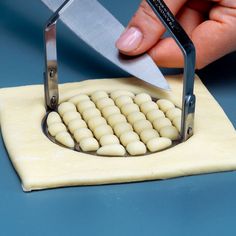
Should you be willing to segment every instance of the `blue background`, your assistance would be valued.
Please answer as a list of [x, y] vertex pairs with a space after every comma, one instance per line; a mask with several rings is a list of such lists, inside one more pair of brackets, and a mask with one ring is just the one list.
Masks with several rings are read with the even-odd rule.
[[[0, 143], [0, 235], [119, 235], [193, 235], [236, 235], [236, 173], [232, 172], [179, 178], [170, 180], [100, 186], [78, 187], [65, 188], [24, 193], [21, 188], [19, 180], [10, 162], [1, 138]], [[43, 27], [51, 12], [38, 0], [0, 0], [0, 87], [6, 87], [42, 83], [43, 59]], [[58, 43], [60, 83], [103, 77], [117, 77], [127, 75], [92, 51], [61, 24], [59, 24]], [[203, 81], [225, 111], [236, 128], [236, 82], [235, 69], [236, 53], [229, 55], [198, 72]], [[125, 1], [100, 0], [123, 24], [127, 24], [128, 20], [137, 8], [139, 0]], [[166, 72], [174, 72], [167, 70], [162, 70]]]

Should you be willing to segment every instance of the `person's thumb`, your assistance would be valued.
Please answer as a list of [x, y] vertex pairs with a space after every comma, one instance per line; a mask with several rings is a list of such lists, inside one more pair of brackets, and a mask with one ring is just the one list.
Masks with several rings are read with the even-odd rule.
[[[156, 16], [147, 2], [143, 0], [140, 5], [139, 8], [133, 17], [128, 26], [116, 43], [116, 47], [120, 50], [121, 53], [128, 55], [137, 55], [143, 53], [147, 51], [157, 43], [161, 36], [165, 32], [165, 28]], [[165, 0], [165, 2], [172, 12], [175, 15], [184, 4], [187, 0]]]

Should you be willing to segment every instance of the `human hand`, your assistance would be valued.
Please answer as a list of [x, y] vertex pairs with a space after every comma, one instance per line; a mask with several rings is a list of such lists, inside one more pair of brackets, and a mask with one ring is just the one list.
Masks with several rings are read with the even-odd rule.
[[[192, 40], [196, 49], [196, 68], [199, 69], [204, 67], [215, 60], [235, 50], [236, 50], [236, 0], [165, 0], [165, 2]], [[147, 52], [159, 66], [166, 67], [183, 67], [183, 57], [180, 50], [172, 38], [166, 38], [162, 39], [161, 37], [165, 31], [164, 27], [145, 0], [143, 0], [137, 12], [133, 17], [125, 31], [118, 40], [116, 44], [121, 53], [132, 56], [138, 55]]]

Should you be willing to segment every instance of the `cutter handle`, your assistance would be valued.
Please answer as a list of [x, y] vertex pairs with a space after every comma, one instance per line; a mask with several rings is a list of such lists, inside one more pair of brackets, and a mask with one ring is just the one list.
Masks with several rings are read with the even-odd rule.
[[47, 108], [51, 110], [56, 110], [58, 105], [59, 100], [58, 81], [58, 72], [57, 55], [56, 34], [56, 25], [57, 21], [62, 13], [69, 5], [73, 0], [67, 0], [63, 2], [63, 3], [53, 14], [47, 22], [44, 31], [44, 39], [45, 61], [44, 83], [44, 85], [45, 99]]
[[194, 116], [195, 110], [195, 105], [196, 99], [193, 93], [194, 87], [195, 65], [196, 57], [195, 48], [193, 43], [179, 23], [177, 21], [163, 0], [146, 0], [154, 12], [174, 39], [181, 50], [183, 54], [184, 58], [184, 79], [183, 86], [182, 105], [181, 128], [181, 136], [183, 141], [187, 140], [187, 139], [193, 135]]

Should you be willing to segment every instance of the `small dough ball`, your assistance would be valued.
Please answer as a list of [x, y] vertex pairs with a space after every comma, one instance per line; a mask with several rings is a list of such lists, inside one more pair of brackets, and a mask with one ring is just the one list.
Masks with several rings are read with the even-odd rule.
[[60, 115], [56, 112], [50, 112], [47, 117], [47, 125], [49, 126], [56, 123], [61, 123], [62, 121]]
[[83, 118], [86, 122], [90, 119], [94, 117], [101, 116], [101, 112], [96, 108], [89, 108], [85, 110], [84, 111], [82, 114]]
[[160, 151], [167, 148], [172, 145], [172, 141], [170, 139], [162, 137], [158, 137], [160, 138], [154, 138], [148, 141], [147, 146], [148, 150], [151, 152], [155, 152]]
[[105, 135], [101, 137], [99, 141], [101, 145], [102, 146], [114, 144], [118, 144], [120, 143], [118, 138], [114, 135], [112, 134], [107, 134], [109, 135]]
[[153, 101], [149, 101], [144, 103], [140, 106], [142, 112], [146, 115], [149, 111], [156, 110], [158, 109], [158, 105], [154, 102]]
[[67, 126], [72, 120], [77, 119], [81, 119], [81, 117], [80, 113], [79, 113], [76, 111], [71, 111], [64, 113], [63, 117], [63, 121], [64, 121]]
[[111, 115], [108, 117], [108, 122], [112, 127], [119, 123], [126, 122], [126, 120], [125, 116], [119, 113]]
[[81, 128], [77, 129], [74, 133], [74, 137], [77, 143], [80, 143], [82, 139], [93, 137], [93, 135], [91, 131], [87, 128]]
[[86, 100], [90, 100], [89, 96], [85, 94], [81, 94], [77, 95], [69, 99], [69, 102], [74, 103], [72, 104], [76, 105], [80, 102]]
[[133, 126], [135, 131], [139, 134], [144, 130], [147, 129], [151, 129], [152, 127], [152, 125], [150, 121], [146, 120], [140, 120], [136, 122], [133, 124]]
[[95, 108], [95, 104], [91, 101], [89, 100], [86, 100], [82, 101], [77, 104], [77, 108], [80, 113], [82, 113], [87, 109], [91, 108]]
[[107, 124], [106, 120], [102, 117], [94, 117], [88, 120], [88, 125], [89, 127], [92, 131], [97, 127], [101, 125], [103, 125]]
[[140, 106], [142, 104], [147, 102], [152, 101], [152, 99], [150, 95], [146, 93], [142, 93], [138, 94], [135, 96], [134, 101], [136, 104]]
[[181, 129], [181, 116], [177, 116], [179, 117], [175, 117], [172, 122], [173, 122], [173, 124], [177, 129], [180, 133]]
[[146, 144], [148, 141], [154, 138], [160, 137], [159, 136], [159, 134], [156, 130], [152, 129], [145, 129], [147, 130], [143, 130], [140, 135], [141, 140]]
[[75, 144], [73, 139], [68, 132], [64, 131], [63, 131], [59, 133], [58, 133], [55, 138], [59, 143], [69, 148], [74, 148]]
[[157, 119], [162, 117], [166, 117], [165, 116], [164, 112], [158, 109], [153, 110], [149, 111], [146, 115], [148, 120], [151, 122], [152, 122]]
[[115, 134], [119, 137], [124, 133], [128, 131], [133, 131], [133, 129], [131, 125], [129, 123], [125, 122], [123, 123], [119, 123], [114, 126], [114, 130]]
[[158, 131], [160, 131], [160, 129], [166, 126], [169, 126], [173, 124], [171, 122], [168, 118], [162, 117], [160, 118], [159, 118], [153, 121], [153, 127]]
[[110, 96], [113, 100], [117, 100], [115, 99], [123, 95], [128, 96], [132, 98], [134, 98], [135, 95], [131, 92], [126, 90], [117, 90], [113, 91], [110, 95]]
[[115, 105], [114, 101], [112, 99], [108, 98], [102, 98], [96, 101], [96, 105], [98, 108], [98, 109], [102, 110], [104, 108], [108, 106], [112, 106]]
[[135, 141], [139, 141], [140, 139], [138, 135], [138, 134], [133, 131], [129, 131], [124, 133], [120, 136], [120, 140], [122, 144], [122, 145], [126, 146], [130, 143]]
[[108, 145], [101, 147], [97, 150], [97, 154], [99, 155], [106, 156], [124, 156], [126, 152], [125, 148], [122, 145], [118, 144], [110, 144], [112, 145]]
[[130, 113], [127, 118], [129, 122], [129, 123], [134, 124], [136, 121], [146, 119], [145, 115], [141, 112], [135, 112], [137, 111]]
[[119, 97], [115, 100], [116, 105], [119, 107], [121, 107], [126, 104], [133, 103], [133, 101], [131, 97], [126, 95], [123, 95]]
[[166, 126], [162, 128], [161, 127], [160, 132], [159, 130], [161, 136], [164, 137], [168, 138], [172, 140], [178, 140], [180, 137], [179, 133], [176, 127], [172, 126]]
[[164, 113], [165, 111], [165, 113], [169, 110], [175, 107], [175, 105], [170, 101], [166, 99], [160, 99], [156, 102], [157, 104]]
[[81, 119], [76, 119], [74, 120], [73, 120], [69, 123], [68, 128], [73, 135], [74, 133], [77, 129], [83, 128], [86, 128], [87, 126], [85, 121]]
[[74, 104], [70, 102], [65, 102], [61, 103], [58, 107], [58, 111], [61, 116], [65, 115], [63, 114], [70, 111], [76, 111], [76, 108]]
[[102, 109], [102, 113], [105, 118], [107, 118], [112, 115], [114, 114], [118, 114], [120, 113], [120, 109], [117, 107], [113, 105], [114, 106], [108, 106]]
[[108, 98], [108, 96], [107, 92], [103, 91], [97, 91], [91, 94], [91, 99], [94, 100], [92, 101], [96, 103], [96, 101], [102, 98]]
[[138, 105], [133, 103], [129, 103], [131, 104], [126, 104], [121, 107], [121, 110], [124, 115], [127, 116], [132, 113], [134, 112], [138, 112], [140, 111]]
[[176, 117], [182, 116], [181, 115], [181, 109], [177, 108], [171, 108], [173, 109], [169, 109], [166, 114], [166, 115], [171, 121]]
[[80, 145], [79, 143], [81, 150], [82, 148], [82, 151], [86, 152], [97, 151], [99, 147], [99, 145], [98, 141], [94, 138], [86, 138], [82, 140], [81, 139]]
[[97, 139], [100, 140], [101, 137], [105, 135], [112, 134], [113, 134], [113, 130], [112, 129], [109, 125], [105, 124], [106, 125], [101, 125], [95, 128], [94, 130], [94, 134]]
[[48, 127], [48, 131], [50, 135], [54, 137], [59, 133], [63, 131], [67, 131], [66, 126], [62, 123], [54, 123], [56, 124], [52, 124]]
[[146, 147], [143, 142], [139, 141], [136, 141], [129, 143], [126, 148], [127, 152], [131, 155], [133, 156], [137, 155], [141, 155], [145, 154], [147, 150], [146, 151]]

